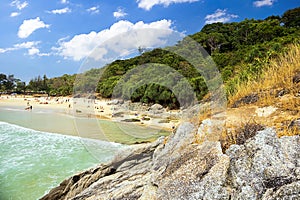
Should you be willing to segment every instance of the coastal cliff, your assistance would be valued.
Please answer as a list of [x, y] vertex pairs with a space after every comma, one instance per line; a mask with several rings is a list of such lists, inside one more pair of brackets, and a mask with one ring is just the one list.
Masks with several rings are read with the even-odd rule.
[[65, 180], [41, 199], [45, 200], [49, 199], [71, 199], [75, 200], [86, 199], [143, 199], [147, 200], [156, 199], [248, 199], [300, 199], [300, 135], [277, 138], [275, 130], [268, 128], [260, 131], [240, 145], [232, 145], [223, 153], [220, 142], [208, 141], [199, 144], [194, 141], [197, 127], [190, 123], [183, 123], [178, 128], [169, 138], [167, 142], [162, 137], [153, 143], [136, 145], [118, 154], [111, 162], [75, 175]]

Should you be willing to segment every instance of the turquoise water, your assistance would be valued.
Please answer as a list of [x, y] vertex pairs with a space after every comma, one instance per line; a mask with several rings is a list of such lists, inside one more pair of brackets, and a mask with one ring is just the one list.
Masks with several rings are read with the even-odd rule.
[[153, 128], [145, 126], [141, 126], [130, 123], [122, 123], [105, 120], [100, 120], [96, 118], [91, 118], [69, 115], [63, 110], [48, 110], [44, 108], [38, 108], [34, 107], [33, 111], [28, 111], [21, 107], [15, 106], [6, 107], [8, 106], [0, 106], [0, 121], [2, 121], [28, 128], [45, 132], [50, 132], [59, 133], [64, 135], [79, 136], [85, 138], [90, 138], [98, 140], [122, 143], [131, 144], [138, 140], [144, 140], [145, 138], [158, 137], [160, 129]]
[[[9, 199], [18, 200], [18, 199], [27, 200], [37, 199], [50, 190], [53, 186], [57, 186], [61, 181], [75, 173], [94, 166], [102, 162], [108, 161], [118, 149], [122, 148], [122, 145], [113, 143], [88, 139], [83, 139], [78, 137], [37, 131], [5, 122], [0, 122], [0, 144], [1, 148], [0, 155], [0, 199], [3, 200]], [[94, 155], [97, 151], [97, 160], [87, 149], [95, 148]]]

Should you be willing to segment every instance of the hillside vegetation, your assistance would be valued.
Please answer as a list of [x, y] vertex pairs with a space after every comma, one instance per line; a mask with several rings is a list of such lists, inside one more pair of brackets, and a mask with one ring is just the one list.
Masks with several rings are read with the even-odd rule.
[[[300, 48], [300, 44], [288, 45], [289, 50], [283, 55], [270, 60], [270, 63], [263, 67], [263, 68], [260, 78], [246, 81], [236, 87], [237, 92], [233, 95], [229, 96], [229, 105], [234, 108], [239, 107], [239, 109], [252, 107], [265, 108], [265, 113], [261, 113], [261, 117], [256, 113], [248, 113], [253, 119], [246, 119], [249, 121], [251, 120], [264, 126], [277, 127], [279, 136], [284, 135], [294, 135], [300, 134], [300, 124], [297, 124], [300, 119]], [[268, 109], [273, 111], [269, 114], [266, 113]]]
[[[205, 25], [201, 31], [189, 36], [203, 47], [212, 58], [216, 64], [221, 74], [226, 87], [227, 94], [231, 96], [237, 93], [242, 84], [258, 79], [269, 64], [271, 59], [275, 58], [287, 52], [289, 44], [299, 41], [300, 37], [300, 7], [287, 11], [281, 16], [271, 16], [263, 20], [249, 19], [240, 22], [226, 23], [217, 23]], [[31, 80], [28, 85], [21, 81], [12, 77], [1, 74], [0, 78], [0, 88], [2, 92], [17, 92], [19, 93], [28, 91], [37, 92], [44, 92], [50, 95], [71, 95], [74, 88], [74, 82], [76, 82], [75, 90], [98, 93], [101, 98], [108, 98], [112, 97], [115, 87], [127, 72], [139, 66], [149, 63], [157, 63], [159, 67], [165, 65], [170, 67], [186, 78], [199, 101], [209, 92], [205, 80], [197, 70], [186, 60], [168, 50], [169, 47], [165, 49], [155, 49], [130, 59], [122, 60], [117, 60], [100, 69], [93, 69], [82, 74], [78, 75], [64, 75], [63, 76], [49, 79], [45, 76], [43, 78], [37, 77]], [[134, 83], [128, 83], [127, 90], [131, 90], [129, 99], [134, 102], [153, 103], [158, 103], [170, 108], [177, 108], [180, 106], [178, 98], [170, 88], [166, 87], [168, 79], [161, 77], [160, 84], [154, 83], [148, 83], [143, 85], [138, 88], [134, 88]], [[168, 72], [165, 76], [172, 76], [175, 72]], [[178, 42], [177, 46], [185, 42], [186, 38], [182, 41]], [[126, 95], [127, 93], [121, 89], [120, 94]], [[179, 89], [184, 87], [179, 83]]]
[[[241, 116], [245, 115], [251, 118], [255, 123], [247, 123], [236, 129], [228, 128], [218, 140], [211, 140], [208, 135], [215, 137], [217, 133], [213, 130], [213, 126], [217, 126], [220, 131], [220, 123], [204, 123], [204, 121], [217, 122], [218, 118], [212, 119], [205, 118], [198, 124], [187, 122], [180, 124], [174, 132], [165, 138], [160, 138], [154, 142], [150, 143], [135, 145], [120, 152], [109, 162], [76, 174], [66, 179], [47, 193], [40, 199], [47, 200], [58, 199], [62, 200], [69, 199], [85, 199], [89, 198], [106, 199], [145, 199], [149, 200], [166, 199], [220, 199], [224, 200], [241, 199], [261, 200], [270, 199], [299, 199], [299, 168], [300, 136], [300, 114], [299, 110], [300, 90], [300, 44], [288, 45], [289, 50], [284, 54], [271, 60], [262, 70], [260, 79], [245, 82], [237, 86], [235, 95], [230, 96], [230, 105], [240, 102], [235, 108], [228, 108], [227, 113], [226, 126], [230, 119], [236, 117], [235, 125], [243, 120]], [[298, 120], [297, 124], [288, 123], [289, 134], [282, 134], [280, 129], [265, 127], [276, 121], [281, 115], [288, 115]], [[271, 113], [265, 112], [260, 116], [256, 116], [254, 111], [263, 108], [278, 108]], [[285, 107], [283, 102], [295, 99]], [[255, 101], [247, 102], [248, 97], [256, 99]], [[291, 137], [277, 137], [282, 136], [288, 135]]]
[[[226, 85], [228, 94], [234, 94], [238, 85], [242, 82], [248, 81], [259, 77], [265, 65], [269, 63], [271, 58], [275, 58], [287, 50], [286, 45], [299, 40], [300, 36], [299, 22], [300, 8], [284, 12], [283, 17], [275, 16], [271, 16], [264, 20], [247, 19], [238, 23], [222, 23], [208, 24], [199, 32], [189, 37], [200, 43], [211, 56], [219, 69]], [[187, 78], [197, 95], [198, 100], [201, 100], [208, 91], [204, 80], [191, 64], [179, 56], [163, 49], [156, 49], [131, 59], [116, 61], [107, 66], [101, 77], [97, 90], [103, 97], [111, 97], [114, 88], [120, 78], [129, 70], [139, 65], [150, 63], [157, 63], [164, 64], [171, 67]], [[150, 84], [139, 88], [132, 96], [131, 100], [149, 103], [160, 103], [164, 105], [176, 102], [169, 99], [176, 97], [167, 89], [160, 85]], [[166, 95], [162, 96], [163, 92]]]

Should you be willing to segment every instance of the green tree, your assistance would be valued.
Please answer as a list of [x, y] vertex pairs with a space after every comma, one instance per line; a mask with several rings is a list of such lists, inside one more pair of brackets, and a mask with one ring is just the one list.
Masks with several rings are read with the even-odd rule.
[[282, 17], [282, 21], [284, 24], [284, 26], [291, 28], [291, 27], [300, 28], [300, 7], [297, 8], [293, 9], [292, 9], [285, 12]]
[[26, 83], [20, 80], [19, 79], [16, 83], [16, 92], [19, 93], [25, 93], [26, 91]]
[[13, 91], [16, 84], [16, 80], [14, 76], [15, 75], [10, 74], [12, 75], [8, 75], [7, 78], [7, 82], [6, 80], [5, 85], [6, 91], [12, 92]]
[[[206, 58], [201, 59], [197, 58], [191, 61], [187, 61], [182, 57], [193, 56], [188, 54], [197, 48], [196, 45], [186, 45], [189, 47], [181, 47], [190, 40], [186, 37], [175, 45], [164, 49], [160, 48], [154, 49], [150, 51], [145, 51], [142, 47], [138, 48], [140, 55], [126, 60], [117, 60], [107, 65], [101, 69], [92, 69], [84, 73], [78, 74], [75, 82], [76, 75], [66, 75], [49, 79], [43, 76], [44, 85], [43, 90], [45, 90], [45, 81], [51, 94], [56, 95], [67, 95], [71, 93], [74, 87], [76, 91], [89, 92], [99, 92], [102, 97], [112, 97], [113, 93], [131, 100], [149, 103], [159, 103], [165, 106], [173, 107], [178, 106], [178, 102], [187, 102], [191, 101], [193, 97], [188, 94], [184, 89], [185, 85], [181, 76], [185, 78], [192, 87], [199, 101], [209, 92], [202, 74], [210, 78], [209, 83], [212, 83], [217, 74], [210, 67], [206, 67], [209, 63]], [[295, 8], [284, 13], [282, 17], [276, 16], [270, 16], [263, 20], [246, 19], [240, 22], [226, 23], [215, 23], [205, 25], [200, 32], [194, 34], [189, 36], [197, 42], [210, 54], [221, 73], [229, 93], [235, 92], [235, 86], [246, 80], [258, 78], [265, 65], [273, 58], [284, 52], [287, 44], [299, 41], [300, 37], [299, 26], [299, 18], [300, 8]], [[133, 76], [126, 76], [129, 72], [137, 67], [146, 66], [150, 63], [157, 63], [162, 65], [153, 65], [160, 73], [153, 73], [144, 68], [145, 73], [134, 74]], [[35, 89], [39, 88], [39, 79], [36, 79], [28, 85], [33, 85]], [[176, 93], [170, 90], [163, 85], [171, 85], [176, 87]], [[164, 71], [162, 66], [166, 65], [175, 71], [170, 72]], [[160, 84], [154, 84], [146, 83], [142, 81], [147, 79]], [[197, 63], [197, 66], [201, 69], [201, 73], [196, 68], [190, 64]], [[127, 87], [120, 87], [119, 81], [124, 83]], [[7, 77], [2, 77], [2, 82], [7, 83]], [[181, 92], [182, 96], [174, 97]], [[143, 85], [137, 89], [136, 85]], [[76, 82], [75, 86], [72, 85]]]

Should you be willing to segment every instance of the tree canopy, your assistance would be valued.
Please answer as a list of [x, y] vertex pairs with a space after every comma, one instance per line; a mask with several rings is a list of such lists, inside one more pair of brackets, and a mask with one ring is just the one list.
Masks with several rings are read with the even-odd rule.
[[[137, 101], [147, 103], [157, 103], [174, 108], [179, 106], [180, 98], [173, 89], [185, 91], [184, 87], [186, 83], [182, 82], [181, 76], [185, 78], [192, 89], [196, 96], [197, 100], [201, 100], [208, 92], [207, 83], [203, 74], [207, 74], [212, 77], [216, 76], [215, 72], [196, 70], [191, 61], [185, 60], [182, 56], [188, 50], [179, 46], [191, 38], [202, 46], [212, 58], [221, 74], [228, 93], [235, 93], [235, 87], [239, 82], [251, 79], [258, 78], [263, 68], [271, 59], [285, 52], [287, 44], [298, 42], [300, 38], [300, 7], [286, 11], [282, 16], [270, 16], [263, 20], [250, 19], [246, 19], [240, 22], [226, 23], [219, 23], [208, 24], [203, 27], [201, 31], [187, 37], [180, 41], [174, 47], [158, 48], [149, 51], [140, 47], [138, 50], [140, 55], [129, 59], [121, 60], [117, 60], [100, 69], [92, 69], [84, 73], [75, 75], [64, 75], [60, 77], [50, 78], [38, 76], [32, 79], [27, 85], [19, 79], [17, 79], [12, 75], [0, 74], [0, 92], [23, 92], [27, 91], [38, 92], [44, 92], [50, 95], [71, 95], [74, 91], [93, 92], [97, 92], [101, 96], [105, 98], [110, 98], [114, 95], [118, 94], [132, 101]], [[139, 73], [130, 77], [131, 81], [126, 81], [127, 76], [132, 70], [145, 66], [151, 62], [156, 69], [162, 73], [157, 74], [150, 71], [147, 73]], [[202, 59], [196, 60], [197, 65], [205, 65], [208, 61], [204, 54]], [[152, 82], [142, 82], [142, 79], [148, 79], [152, 76]], [[126, 83], [126, 87], [118, 87], [122, 83]], [[170, 68], [164, 71], [162, 66], [167, 66]], [[144, 67], [144, 72], [147, 72], [148, 68]], [[177, 48], [176, 52], [171, 50]]]

